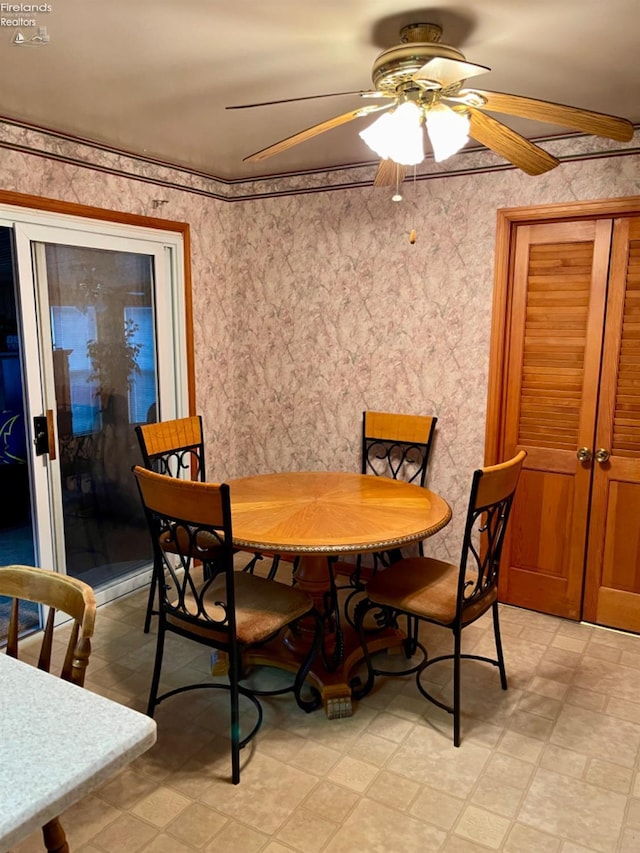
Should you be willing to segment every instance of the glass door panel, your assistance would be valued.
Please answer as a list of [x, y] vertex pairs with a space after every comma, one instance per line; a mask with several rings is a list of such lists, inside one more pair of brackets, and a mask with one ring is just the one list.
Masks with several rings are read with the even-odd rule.
[[[95, 587], [98, 604], [146, 584], [150, 576], [151, 550], [131, 467], [142, 460], [133, 427], [160, 414], [165, 420], [188, 413], [182, 235], [148, 229], [26, 212], [22, 221], [13, 221], [19, 284], [18, 290], [28, 451], [36, 564], [83, 579]], [[36, 441], [38, 420], [48, 424], [44, 442]]]
[[64, 562], [67, 574], [83, 579], [96, 588], [145, 567], [151, 558], [148, 535], [131, 469], [140, 459], [134, 433], [135, 424], [154, 417], [157, 380], [153, 318], [154, 258], [148, 255], [47, 243], [36, 248], [38, 278], [46, 278], [50, 317], [64, 542]]

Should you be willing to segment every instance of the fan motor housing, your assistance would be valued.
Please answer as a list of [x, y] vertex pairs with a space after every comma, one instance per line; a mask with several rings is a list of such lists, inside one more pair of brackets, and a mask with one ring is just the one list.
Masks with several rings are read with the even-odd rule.
[[413, 75], [427, 62], [436, 56], [465, 62], [465, 57], [458, 49], [438, 43], [443, 30], [436, 24], [411, 24], [402, 28], [400, 32], [402, 43], [380, 53], [374, 62], [372, 70], [372, 81], [377, 91], [388, 93], [394, 93], [405, 84], [413, 82]]

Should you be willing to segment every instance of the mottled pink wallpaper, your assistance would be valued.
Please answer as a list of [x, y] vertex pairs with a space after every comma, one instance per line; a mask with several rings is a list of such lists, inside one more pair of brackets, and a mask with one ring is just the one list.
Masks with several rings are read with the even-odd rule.
[[[38, 145], [48, 144], [51, 156], [36, 156], [11, 146], [36, 145], [5, 126], [0, 164], [0, 188], [118, 210], [188, 222], [191, 227], [193, 295], [198, 410], [203, 413], [209, 450], [208, 470], [215, 479], [267, 471], [314, 469], [358, 470], [362, 410], [366, 408], [438, 415], [438, 424], [428, 483], [454, 507], [454, 521], [428, 544], [430, 554], [457, 559], [472, 470], [483, 463], [496, 213], [499, 208], [634, 195], [640, 194], [640, 153], [566, 162], [546, 176], [529, 177], [514, 170], [451, 173], [406, 185], [405, 201], [392, 203], [389, 190], [362, 186], [306, 192], [304, 180], [281, 181], [282, 194], [256, 198], [258, 191], [278, 193], [277, 181], [251, 187], [244, 199], [236, 186], [232, 201], [227, 187], [142, 163], [116, 162], [114, 155], [39, 138]], [[565, 150], [579, 150], [580, 141], [565, 141]], [[412, 246], [407, 235], [413, 227], [418, 237]]]

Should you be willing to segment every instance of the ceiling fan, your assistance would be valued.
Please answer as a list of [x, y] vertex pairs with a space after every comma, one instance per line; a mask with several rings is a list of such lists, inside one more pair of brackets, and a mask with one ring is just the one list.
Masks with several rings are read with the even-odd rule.
[[365, 105], [314, 125], [245, 157], [245, 161], [261, 161], [325, 132], [358, 118], [378, 112], [383, 113], [374, 124], [359, 134], [382, 159], [374, 183], [378, 185], [394, 184], [403, 179], [407, 166], [421, 162], [425, 155], [422, 146], [425, 126], [437, 160], [445, 159], [463, 146], [471, 138], [492, 150], [529, 175], [541, 174], [559, 165], [559, 160], [489, 114], [494, 112], [547, 122], [581, 132], [627, 142], [633, 137], [633, 125], [626, 119], [565, 105], [509, 94], [464, 87], [466, 80], [489, 71], [488, 67], [468, 62], [459, 49], [440, 43], [442, 29], [438, 24], [417, 23], [404, 26], [400, 31], [401, 43], [382, 52], [374, 61], [372, 72], [373, 90], [326, 94], [231, 106], [226, 109], [239, 109], [343, 95], [358, 95], [366, 99], [384, 99], [385, 103]]

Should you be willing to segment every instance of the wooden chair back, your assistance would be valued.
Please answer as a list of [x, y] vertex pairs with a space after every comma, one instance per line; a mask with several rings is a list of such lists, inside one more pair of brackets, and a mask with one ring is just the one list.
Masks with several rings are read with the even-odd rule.
[[11, 598], [12, 602], [6, 649], [6, 654], [18, 659], [18, 642], [20, 634], [20, 602], [26, 601], [43, 605], [49, 608], [37, 663], [38, 669], [51, 672], [54, 634], [54, 623], [57, 612], [62, 612], [73, 618], [73, 624], [59, 675], [62, 679], [83, 686], [90, 653], [96, 612], [96, 603], [92, 588], [80, 580], [35, 567], [18, 565], [0, 567], [0, 595]]
[[155, 423], [137, 425], [135, 429], [142, 455], [144, 466], [161, 474], [176, 477], [187, 474], [190, 479], [206, 481], [202, 418], [198, 415]]
[[[234, 576], [230, 498], [228, 485], [177, 479], [136, 465], [134, 472], [149, 525], [156, 559], [163, 569], [164, 577], [160, 587], [160, 613], [193, 625], [199, 621], [216, 622], [221, 631], [229, 632], [229, 641], [234, 642], [235, 626]], [[222, 602], [210, 602], [207, 594], [214, 581], [216, 591]], [[204, 586], [194, 570], [203, 563]], [[225, 579], [224, 587], [220, 588], [220, 579], [223, 575]]]
[[363, 415], [362, 436], [362, 473], [402, 479], [424, 486], [430, 452], [437, 420], [436, 416], [409, 415], [372, 411], [364, 411]]
[[516, 456], [506, 462], [476, 470], [473, 476], [463, 542], [458, 589], [458, 613], [465, 622], [465, 610], [476, 616], [478, 609], [484, 610], [497, 599], [497, 591], [500, 561], [508, 521], [515, 492], [526, 453], [523, 449]]

